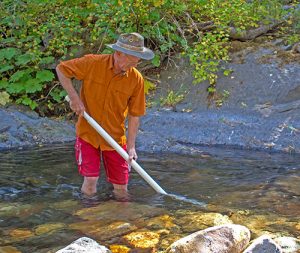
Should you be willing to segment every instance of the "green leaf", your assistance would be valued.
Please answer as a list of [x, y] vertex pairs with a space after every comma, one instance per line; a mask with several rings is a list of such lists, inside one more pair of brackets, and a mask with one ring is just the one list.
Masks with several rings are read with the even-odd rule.
[[16, 65], [25, 65], [33, 60], [35, 58], [30, 54], [24, 54], [18, 57], [17, 58]]
[[30, 79], [25, 82], [24, 87], [26, 93], [35, 93], [37, 91], [41, 91], [43, 87], [43, 86], [40, 80], [38, 79]]
[[5, 59], [10, 60], [19, 53], [19, 50], [15, 48], [3, 48], [5, 49], [1, 49], [0, 52], [0, 59], [1, 61]]
[[8, 81], [4, 80], [0, 80], [0, 89], [6, 89], [8, 87], [9, 83]]
[[5, 105], [10, 102], [10, 95], [5, 91], [1, 92], [0, 93], [0, 105], [4, 106]]
[[28, 97], [27, 96], [23, 96], [23, 97], [18, 99], [18, 100], [15, 101], [19, 104], [20, 104], [20, 103], [27, 106], [31, 106], [30, 107], [33, 111], [38, 105], [37, 103]]
[[154, 55], [156, 56], [152, 59], [152, 63], [155, 67], [159, 67], [161, 62], [160, 63], [160, 59], [159, 55]]
[[5, 65], [1, 68], [0, 69], [0, 73], [2, 73], [15, 68], [14, 67], [13, 65]]
[[15, 82], [17, 83], [10, 83], [8, 87], [6, 89], [7, 92], [11, 94], [17, 94], [23, 92], [25, 90], [24, 83], [20, 82]]
[[45, 82], [52, 81], [54, 79], [54, 75], [51, 71], [47, 70], [41, 70], [43, 71], [38, 71], [36, 75], [36, 78], [40, 80], [41, 82]]
[[41, 58], [40, 63], [41, 64], [50, 64], [54, 62], [54, 57], [50, 56], [48, 57]]
[[27, 69], [25, 70], [20, 70], [14, 73], [10, 78], [9, 82], [14, 82], [18, 81], [22, 78], [23, 79], [27, 79], [31, 78], [30, 73], [31, 71]]

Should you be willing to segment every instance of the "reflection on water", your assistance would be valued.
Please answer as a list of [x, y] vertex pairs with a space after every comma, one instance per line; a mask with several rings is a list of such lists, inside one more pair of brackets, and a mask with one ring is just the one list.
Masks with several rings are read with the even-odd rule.
[[[86, 235], [90, 236], [108, 247], [113, 244], [124, 244], [120, 237], [146, 226], [150, 230], [155, 230], [155, 226], [145, 224], [146, 220], [154, 217], [156, 212], [162, 213], [174, 221], [171, 233], [180, 236], [201, 228], [196, 224], [188, 225], [199, 218], [199, 214], [204, 215], [211, 212], [227, 215], [233, 222], [251, 226], [251, 232], [259, 234], [261, 230], [300, 238], [300, 157], [296, 155], [273, 154], [222, 149], [203, 149], [203, 155], [193, 156], [185, 156], [173, 154], [139, 154], [139, 163], [165, 191], [193, 200], [207, 203], [206, 207], [197, 205], [175, 198], [156, 194], [137, 173], [132, 173], [129, 188], [132, 198], [131, 203], [119, 203], [111, 199], [111, 186], [105, 182], [103, 174], [99, 186], [99, 194], [100, 204], [96, 203], [95, 209], [86, 208], [85, 203], [80, 200], [79, 188], [82, 180], [77, 171], [74, 160], [72, 145], [10, 151], [0, 153], [0, 247], [11, 246], [22, 252], [54, 252], [81, 236]], [[115, 229], [115, 222], [130, 222], [126, 230]], [[109, 236], [99, 228], [104, 226], [111, 228]], [[165, 222], [163, 228], [168, 227]]]

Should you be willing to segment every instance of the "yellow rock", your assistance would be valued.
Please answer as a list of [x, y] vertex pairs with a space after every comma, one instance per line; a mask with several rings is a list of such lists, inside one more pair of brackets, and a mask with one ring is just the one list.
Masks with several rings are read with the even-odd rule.
[[232, 224], [233, 223], [229, 218], [228, 216], [220, 214], [221, 213], [207, 213], [188, 211], [181, 211], [176, 213], [179, 215], [176, 215], [178, 220], [175, 221], [175, 223], [179, 224], [185, 232], [192, 232], [202, 230], [207, 228], [210, 227], [228, 224]]
[[98, 239], [102, 241], [103, 240], [105, 240], [116, 237], [121, 236], [137, 229], [137, 227], [136, 226], [129, 223], [123, 221], [119, 221], [113, 222], [109, 225], [103, 224], [103, 221], [83, 221], [85, 222], [74, 223], [69, 226], [71, 229], [78, 230], [91, 237], [96, 240]]
[[123, 239], [131, 246], [135, 248], [140, 248], [144, 249], [149, 248], [155, 248], [159, 242], [159, 237], [161, 236], [157, 233], [148, 231], [143, 231], [139, 232], [134, 232], [127, 235], [123, 236]]
[[66, 227], [66, 225], [62, 223], [47, 223], [49, 224], [44, 224], [37, 226], [34, 230], [35, 234], [38, 235], [44, 234], [56, 231], [56, 230]]
[[179, 225], [178, 227], [175, 223], [174, 225], [174, 218], [169, 216], [170, 215], [164, 214], [166, 215], [163, 215], [149, 219], [149, 220], [146, 225], [148, 228], [155, 229], [166, 229], [174, 231], [176, 231], [180, 230]]
[[112, 252], [113, 253], [126, 253], [130, 252], [130, 248], [126, 247], [128, 246], [120, 245], [110, 245], [110, 249]]
[[10, 246], [3, 246], [5, 247], [0, 247], [0, 253], [22, 253], [22, 252], [18, 250], [14, 247]]
[[109, 201], [94, 207], [81, 209], [75, 212], [75, 215], [84, 220], [88, 220], [93, 221], [97, 220], [99, 221], [101, 220], [107, 224], [116, 221], [116, 216], [118, 220], [129, 221], [135, 221], [138, 219], [142, 218], [144, 219], [148, 217], [152, 217], [155, 215], [160, 215], [165, 210], [155, 207], [150, 207], [147, 205], [143, 205], [132, 202], [124, 202]]
[[13, 229], [15, 230], [11, 230], [9, 233], [10, 236], [16, 239], [20, 239], [20, 240], [28, 238], [34, 236], [34, 233], [32, 231], [25, 229]]
[[54, 203], [50, 206], [56, 209], [69, 211], [70, 210], [75, 210], [73, 209], [79, 206], [79, 205], [77, 201], [73, 200], [65, 200], [60, 202]]

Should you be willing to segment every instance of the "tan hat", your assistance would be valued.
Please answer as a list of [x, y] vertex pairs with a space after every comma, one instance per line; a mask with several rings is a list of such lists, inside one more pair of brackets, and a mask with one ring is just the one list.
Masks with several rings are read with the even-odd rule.
[[142, 59], [149, 60], [153, 59], [154, 55], [153, 51], [145, 47], [144, 46], [144, 37], [137, 33], [126, 33], [120, 35], [116, 43], [112, 44], [107, 44], [107, 46], [117, 51], [123, 52], [123, 53], [135, 56]]

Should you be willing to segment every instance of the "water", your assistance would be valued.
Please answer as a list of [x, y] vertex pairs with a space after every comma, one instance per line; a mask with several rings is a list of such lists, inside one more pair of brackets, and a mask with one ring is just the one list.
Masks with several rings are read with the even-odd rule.
[[[158, 248], [162, 249], [166, 247], [163, 240], [172, 242], [170, 235], [174, 234], [183, 236], [208, 226], [194, 223], [195, 219], [200, 219], [198, 214], [217, 213], [224, 215], [235, 222], [249, 227], [254, 236], [267, 231], [273, 234], [300, 238], [300, 155], [273, 154], [225, 149], [212, 149], [204, 148], [202, 155], [192, 156], [169, 154], [139, 154], [139, 163], [164, 190], [177, 197], [159, 195], [136, 173], [132, 173], [129, 188], [132, 199], [129, 203], [116, 202], [111, 195], [111, 186], [106, 183], [103, 174], [99, 186], [99, 202], [87, 206], [80, 198], [79, 190], [82, 178], [77, 174], [72, 145], [57, 145], [52, 147], [42, 147], [34, 149], [8, 151], [0, 153], [0, 247], [9, 246], [14, 247], [21, 252], [55, 252], [80, 237], [86, 235], [109, 247], [113, 245], [125, 245], [131, 248], [135, 248], [123, 239], [125, 234], [145, 228], [156, 233], [160, 227], [172, 231], [169, 235], [162, 235]], [[126, 222], [131, 225], [126, 231], [120, 231], [113, 226], [117, 222]], [[160, 216], [160, 221], [154, 221]]]

